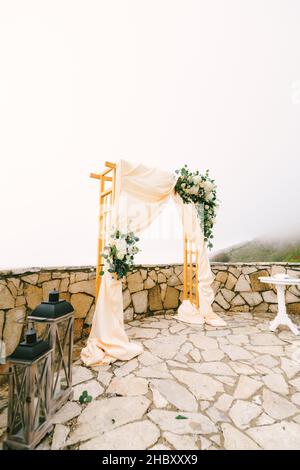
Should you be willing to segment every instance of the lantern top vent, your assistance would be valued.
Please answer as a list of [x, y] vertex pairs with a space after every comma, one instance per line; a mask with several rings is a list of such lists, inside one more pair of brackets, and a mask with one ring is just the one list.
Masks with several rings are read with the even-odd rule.
[[61, 317], [70, 313], [74, 311], [74, 310], [71, 304], [65, 300], [59, 300], [59, 292], [55, 289], [50, 291], [48, 301], [44, 301], [33, 310], [29, 318], [35, 317], [40, 318], [51, 319], [55, 319]]
[[30, 322], [27, 329], [25, 333], [25, 341], [21, 342], [17, 347], [13, 353], [9, 358], [10, 362], [19, 361], [34, 361], [39, 357], [43, 355], [50, 350], [49, 343], [37, 338], [36, 331], [34, 327]]

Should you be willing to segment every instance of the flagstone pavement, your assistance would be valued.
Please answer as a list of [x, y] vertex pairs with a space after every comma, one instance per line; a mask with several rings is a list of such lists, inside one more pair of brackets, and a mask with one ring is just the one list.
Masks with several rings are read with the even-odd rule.
[[[221, 315], [227, 322], [227, 327], [193, 326], [182, 323], [171, 316], [154, 316], [130, 322], [126, 327], [129, 337], [144, 344], [144, 354], [127, 362], [117, 361], [113, 365], [85, 368], [78, 359], [74, 364], [73, 374], [74, 396], [54, 417], [54, 431], [43, 440], [37, 449], [163, 449], [189, 450], [246, 449], [300, 449], [300, 338], [283, 328], [274, 333], [269, 331], [270, 316], [266, 313]], [[7, 387], [3, 386], [0, 398], [0, 441], [5, 438]], [[81, 405], [78, 400], [84, 390], [93, 398], [90, 403]]]

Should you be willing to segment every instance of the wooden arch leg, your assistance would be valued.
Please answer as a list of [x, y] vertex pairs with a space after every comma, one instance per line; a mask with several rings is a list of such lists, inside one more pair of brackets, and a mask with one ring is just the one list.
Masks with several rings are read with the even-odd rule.
[[100, 207], [99, 214], [99, 230], [97, 252], [96, 280], [95, 293], [96, 301], [97, 299], [100, 287], [101, 279], [100, 273], [103, 267], [103, 261], [102, 252], [108, 240], [112, 221], [112, 208], [115, 198], [116, 176], [116, 163], [105, 162], [105, 170], [99, 174], [91, 173], [89, 177], [99, 180], [100, 186], [99, 203]]
[[184, 281], [184, 300], [191, 300], [189, 301], [199, 309], [199, 299], [198, 280], [199, 258], [199, 252], [195, 243], [187, 238], [187, 234], [184, 237], [184, 269], [183, 273]]

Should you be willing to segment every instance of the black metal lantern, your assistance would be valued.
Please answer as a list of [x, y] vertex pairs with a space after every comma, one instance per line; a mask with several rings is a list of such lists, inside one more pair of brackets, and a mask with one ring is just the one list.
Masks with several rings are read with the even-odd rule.
[[7, 438], [4, 444], [4, 449], [24, 449], [29, 450], [35, 448], [40, 441], [52, 428], [50, 404], [51, 376], [51, 350], [48, 343], [42, 340], [38, 340], [35, 329], [31, 325], [25, 334], [25, 341], [20, 344], [14, 352], [8, 359], [9, 363], [9, 390]]
[[52, 371], [51, 394], [51, 413], [54, 414], [68, 399], [72, 398], [73, 393], [72, 388], [72, 364], [73, 346], [74, 324], [74, 318], [73, 314], [74, 310], [71, 304], [65, 300], [59, 300], [59, 292], [54, 290], [49, 293], [49, 300], [41, 303], [31, 314], [28, 319], [32, 321], [46, 323], [46, 329], [44, 335], [44, 339], [48, 341], [52, 351]]

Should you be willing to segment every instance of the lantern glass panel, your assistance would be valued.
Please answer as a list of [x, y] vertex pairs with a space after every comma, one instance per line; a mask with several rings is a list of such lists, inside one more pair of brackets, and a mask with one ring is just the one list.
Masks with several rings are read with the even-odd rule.
[[73, 330], [73, 316], [69, 315], [68, 317], [61, 317], [50, 323], [47, 323], [43, 336], [44, 340], [50, 341], [53, 347], [52, 360], [52, 398], [54, 401], [58, 400], [64, 395], [67, 390], [71, 388], [72, 356]]
[[51, 425], [49, 421], [49, 401], [51, 381], [50, 378], [51, 365], [50, 358], [51, 351], [47, 351], [44, 355], [33, 362], [23, 360], [19, 358], [12, 359], [9, 391], [8, 428], [8, 438], [6, 442], [8, 448], [30, 448], [34, 447], [39, 438], [44, 435], [46, 431]]
[[10, 415], [10, 420], [9, 424], [10, 434], [16, 437], [22, 441], [25, 437], [24, 435], [26, 427], [25, 425], [26, 419], [26, 412], [25, 408], [26, 400], [26, 383], [27, 375], [26, 366], [22, 365], [15, 365], [12, 372], [13, 376], [13, 386], [11, 390], [10, 389], [11, 395], [10, 402], [12, 405], [12, 411]]
[[[70, 373], [69, 373], [71, 365], [69, 361], [70, 338], [69, 325], [69, 321], [63, 321], [57, 324], [57, 332], [59, 344], [62, 347], [56, 347], [53, 367], [54, 369], [54, 380], [53, 384], [54, 390], [54, 398], [57, 398], [61, 393], [69, 388], [69, 379]], [[60, 377], [57, 381], [57, 374]], [[57, 383], [55, 388], [55, 382]]]
[[46, 369], [47, 365], [46, 360], [37, 364], [37, 374], [35, 374], [35, 379], [34, 402], [34, 428], [37, 429], [41, 424], [45, 422], [47, 418], [48, 412], [47, 408], [46, 395], [44, 391], [48, 385], [46, 381]]

